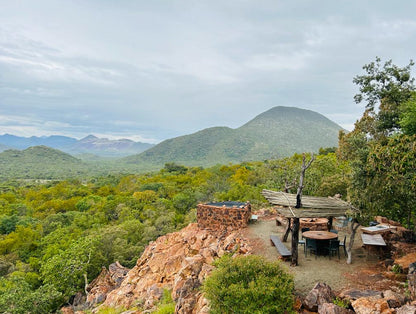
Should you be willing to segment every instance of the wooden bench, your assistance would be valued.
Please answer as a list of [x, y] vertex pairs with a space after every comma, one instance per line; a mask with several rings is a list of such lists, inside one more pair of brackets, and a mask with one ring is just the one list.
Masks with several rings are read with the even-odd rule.
[[271, 243], [274, 247], [275, 246], [278, 252], [282, 257], [284, 259], [290, 257], [291, 257], [291, 253], [281, 241], [279, 237], [275, 235], [271, 235], [270, 237]]

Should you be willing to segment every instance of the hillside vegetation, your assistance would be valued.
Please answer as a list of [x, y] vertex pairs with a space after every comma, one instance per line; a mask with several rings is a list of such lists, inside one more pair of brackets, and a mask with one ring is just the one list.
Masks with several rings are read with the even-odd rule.
[[[0, 188], [0, 313], [12, 307], [18, 309], [15, 313], [49, 313], [68, 301], [73, 294], [83, 289], [85, 273], [89, 281], [96, 278], [102, 267], [117, 261], [128, 267], [133, 267], [147, 244], [161, 235], [180, 229], [195, 220], [195, 208], [198, 203], [224, 200], [249, 201], [256, 207], [266, 202], [259, 192], [264, 188], [283, 189], [286, 177], [295, 178], [302, 159], [300, 154], [286, 159], [226, 166], [216, 166], [208, 169], [192, 168], [171, 164], [153, 174], [121, 176], [107, 176], [83, 182], [77, 180], [56, 182], [41, 185], [11, 182], [3, 182]], [[331, 195], [337, 192], [345, 193], [347, 168], [339, 166], [334, 153], [326, 155], [320, 155], [308, 175], [313, 183], [304, 189], [306, 194]]]
[[35, 146], [22, 150], [7, 150], [1, 153], [0, 154], [0, 179], [5, 179], [9, 178], [22, 179], [36, 178], [47, 179], [54, 179], [78, 176], [85, 175], [88, 169], [86, 164], [80, 160], [70, 155], [49, 147], [43, 146]]
[[194, 166], [210, 166], [220, 163], [236, 163], [247, 161], [260, 160], [290, 156], [294, 153], [309, 152], [316, 152], [322, 147], [337, 146], [338, 134], [342, 128], [322, 115], [312, 111], [290, 107], [275, 107], [255, 117], [255, 118], [237, 129], [232, 129], [225, 127], [218, 127], [206, 129], [192, 134], [167, 140], [138, 155], [126, 157], [123, 161], [134, 164], [152, 166], [156, 165], [161, 166], [167, 162], [174, 162]]

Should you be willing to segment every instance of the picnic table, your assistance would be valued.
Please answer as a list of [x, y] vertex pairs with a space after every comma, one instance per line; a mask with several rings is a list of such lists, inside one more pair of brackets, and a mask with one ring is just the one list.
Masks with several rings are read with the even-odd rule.
[[363, 233], [361, 234], [362, 242], [367, 251], [367, 258], [371, 249], [371, 248], [375, 248], [380, 251], [380, 256], [383, 250], [383, 247], [387, 246], [381, 234], [369, 234]]
[[365, 227], [361, 228], [361, 231], [364, 233], [372, 235], [375, 234], [382, 234], [388, 232], [393, 231], [397, 229], [397, 227], [388, 225], [380, 224], [375, 226]]

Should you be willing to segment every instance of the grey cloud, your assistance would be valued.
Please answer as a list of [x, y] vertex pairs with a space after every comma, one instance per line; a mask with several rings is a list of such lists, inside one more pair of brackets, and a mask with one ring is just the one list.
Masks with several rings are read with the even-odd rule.
[[[215, 125], [238, 127], [261, 112], [278, 105], [295, 106], [318, 111], [344, 126], [351, 126], [362, 113], [363, 107], [352, 102], [356, 88], [352, 83], [352, 78], [361, 72], [361, 66], [379, 56], [404, 66], [414, 56], [416, 27], [413, 16], [416, 7], [412, 1], [403, 1], [399, 4], [388, 1], [352, 1], [348, 2], [316, 1], [174, 1], [161, 3], [153, 1], [128, 1], [106, 2], [101, 1], [65, 2], [51, 0], [38, 2], [26, 1], [4, 3], [0, 16], [0, 115], [14, 117], [16, 126], [22, 128], [21, 122], [33, 118], [36, 123], [25, 122], [28, 130], [35, 132], [62, 132], [79, 135], [91, 133], [128, 135], [158, 140], [184, 134]], [[7, 126], [0, 121], [0, 130]]]

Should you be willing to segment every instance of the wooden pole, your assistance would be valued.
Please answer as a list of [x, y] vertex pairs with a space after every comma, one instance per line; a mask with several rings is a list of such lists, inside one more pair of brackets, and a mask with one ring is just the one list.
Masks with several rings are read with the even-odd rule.
[[293, 219], [292, 236], [291, 251], [291, 266], [297, 266], [298, 264], [298, 245], [299, 235], [300, 219], [296, 217], [296, 218]]
[[282, 238], [282, 242], [286, 242], [289, 234], [291, 230], [291, 218], [287, 217], [288, 222], [287, 227], [285, 233]]
[[329, 217], [328, 218], [328, 222], [327, 227], [329, 232], [332, 228], [333, 224], [333, 217], [331, 216]]

